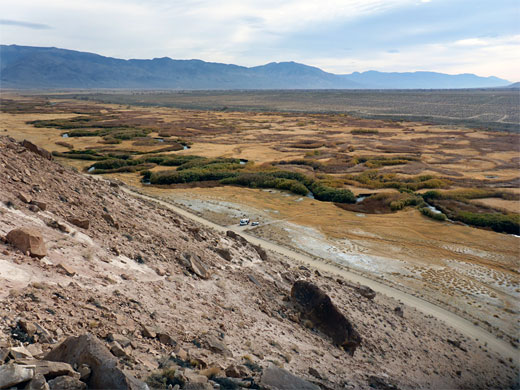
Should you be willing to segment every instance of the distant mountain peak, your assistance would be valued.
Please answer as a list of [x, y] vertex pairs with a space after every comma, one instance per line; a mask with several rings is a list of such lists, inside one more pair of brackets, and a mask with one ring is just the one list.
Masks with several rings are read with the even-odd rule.
[[450, 75], [429, 71], [383, 73], [373, 70], [343, 75], [338, 75], [326, 72], [319, 68], [291, 61], [273, 62], [259, 66], [247, 67], [230, 64], [206, 62], [198, 59], [184, 60], [177, 60], [167, 57], [155, 58], [150, 60], [142, 59], [125, 60], [102, 56], [97, 54], [50, 47], [36, 47], [13, 45], [0, 45], [0, 86], [4, 88], [123, 88], [146, 89], [370, 89], [433, 89], [507, 87], [511, 82], [495, 77], [480, 77], [472, 74]]

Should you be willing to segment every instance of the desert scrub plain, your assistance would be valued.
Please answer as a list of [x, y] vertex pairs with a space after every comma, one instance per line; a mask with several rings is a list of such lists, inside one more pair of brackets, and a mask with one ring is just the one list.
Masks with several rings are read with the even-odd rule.
[[[6, 133], [20, 140], [26, 138], [51, 151], [61, 161], [82, 171], [120, 179], [148, 194], [168, 199], [220, 224], [235, 224], [241, 216], [250, 216], [262, 223], [248, 232], [372, 277], [446, 307], [518, 345], [520, 284], [518, 272], [519, 182], [518, 132], [493, 131], [448, 125], [361, 118], [342, 113], [210, 110], [141, 106], [132, 104], [158, 104], [158, 94], [73, 95], [54, 96], [3, 94], [1, 118]], [[189, 93], [190, 104], [204, 106], [209, 101], [221, 108], [230, 102], [229, 94], [215, 103], [215, 94]], [[494, 121], [514, 120], [514, 110], [506, 104], [495, 111]], [[280, 107], [288, 110], [296, 104], [293, 95], [285, 102], [281, 94]], [[237, 103], [241, 97], [253, 107], [255, 96], [241, 94], [233, 97]], [[125, 102], [125, 105], [91, 101], [101, 99]], [[310, 111], [312, 101], [306, 94], [305, 109]], [[177, 94], [165, 94], [165, 102]]]

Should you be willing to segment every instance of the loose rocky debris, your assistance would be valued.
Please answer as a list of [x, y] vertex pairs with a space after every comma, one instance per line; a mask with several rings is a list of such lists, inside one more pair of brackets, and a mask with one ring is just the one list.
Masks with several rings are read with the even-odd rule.
[[[28, 227], [39, 232], [47, 251], [45, 258], [36, 257], [6, 241], [0, 241], [0, 356], [1, 388], [32, 389], [60, 388], [76, 389], [93, 388], [102, 380], [112, 380], [110, 386], [144, 386], [161, 389], [191, 389], [292, 388], [364, 389], [385, 384], [401, 389], [430, 388], [515, 388], [518, 367], [439, 322], [380, 294], [375, 299], [363, 296], [358, 288], [327, 273], [292, 263], [279, 254], [260, 250], [232, 231], [222, 234], [199, 225], [156, 203], [129, 195], [122, 186], [113, 182], [81, 175], [44, 158], [11, 139], [0, 136], [0, 238], [13, 230]], [[353, 357], [329, 341], [329, 337], [341, 345], [354, 334], [342, 319], [329, 335], [311, 308], [309, 318], [302, 314], [291, 299], [293, 284], [300, 279], [316, 287], [309, 289], [337, 309], [334, 315], [344, 313], [362, 341]], [[68, 221], [72, 217], [89, 222], [88, 229]], [[402, 307], [406, 315], [402, 317], [395, 307]]]

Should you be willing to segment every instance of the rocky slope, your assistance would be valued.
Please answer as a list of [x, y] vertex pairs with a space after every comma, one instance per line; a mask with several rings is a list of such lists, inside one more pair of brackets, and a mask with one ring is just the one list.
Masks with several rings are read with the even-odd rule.
[[[152, 387], [205, 389], [222, 388], [307, 388], [311, 389], [512, 388], [516, 386], [518, 367], [439, 322], [384, 296], [372, 296], [370, 292], [330, 275], [324, 275], [254, 246], [235, 234], [224, 235], [200, 226], [155, 203], [134, 197], [121, 190], [118, 183], [85, 176], [45, 158], [41, 150], [2, 136], [0, 140], [0, 236], [4, 238], [0, 246], [0, 387], [25, 388], [30, 378], [14, 384], [5, 382], [8, 370], [32, 371], [32, 388], [96, 388], [93, 378], [107, 375], [81, 360], [80, 351], [93, 350], [127, 381], [124, 388], [140, 388], [145, 380]], [[334, 345], [324, 326], [301, 314], [290, 295], [294, 282], [302, 279], [310, 282], [330, 297], [335, 307], [346, 316], [362, 341], [352, 355]], [[33, 241], [23, 243], [11, 230], [28, 228]], [[65, 369], [49, 371], [50, 359], [71, 365]]]

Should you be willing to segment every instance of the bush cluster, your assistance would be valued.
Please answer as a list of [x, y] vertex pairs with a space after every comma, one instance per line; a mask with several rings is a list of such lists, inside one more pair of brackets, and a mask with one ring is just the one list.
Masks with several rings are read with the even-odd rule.
[[519, 235], [520, 233], [520, 214], [486, 213], [476, 213], [463, 211], [456, 214], [455, 219], [470, 225], [482, 227], [488, 227], [497, 232], [501, 232]]
[[408, 178], [399, 177], [393, 173], [380, 173], [374, 170], [368, 170], [357, 175], [349, 175], [347, 178], [362, 184], [367, 187], [379, 189], [380, 188], [394, 188], [400, 190], [410, 190], [415, 191], [426, 188], [426, 189], [443, 188], [448, 186], [449, 182], [445, 179], [441, 179], [431, 175], [425, 175]]
[[430, 218], [440, 221], [445, 221], [447, 218], [445, 214], [441, 213], [437, 213], [431, 210], [431, 209], [427, 207], [418, 208], [420, 209], [418, 210], [424, 215]]
[[227, 178], [221, 181], [222, 184], [231, 185], [239, 185], [251, 188], [271, 188], [290, 191], [291, 192], [300, 195], [307, 195], [309, 191], [305, 185], [299, 181], [294, 179], [279, 177], [269, 173], [261, 173], [243, 173], [234, 177]]

